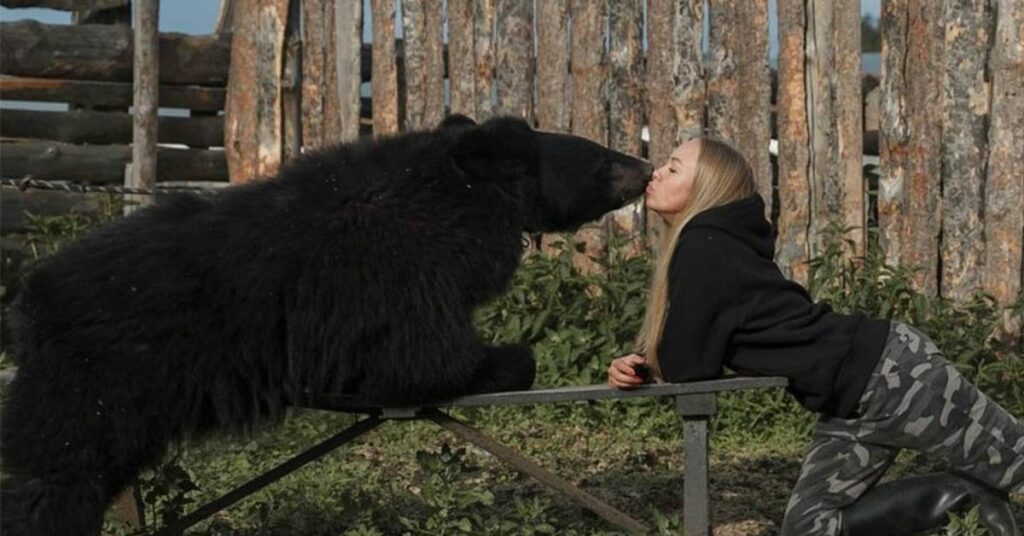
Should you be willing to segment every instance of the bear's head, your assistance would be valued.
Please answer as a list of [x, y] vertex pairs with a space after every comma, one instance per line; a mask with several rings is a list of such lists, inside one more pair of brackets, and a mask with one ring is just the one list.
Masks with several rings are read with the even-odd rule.
[[451, 157], [454, 167], [473, 181], [493, 184], [520, 203], [527, 231], [546, 232], [571, 230], [629, 202], [642, 194], [654, 171], [651, 164], [578, 136], [533, 130], [524, 120], [510, 117], [497, 117], [478, 124], [465, 116], [451, 115], [441, 123], [440, 129], [451, 129], [455, 136]]

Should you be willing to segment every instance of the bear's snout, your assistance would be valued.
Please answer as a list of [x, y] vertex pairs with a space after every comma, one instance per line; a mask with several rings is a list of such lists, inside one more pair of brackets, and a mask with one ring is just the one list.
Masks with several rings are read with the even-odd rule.
[[642, 160], [622, 155], [622, 159], [612, 163], [610, 169], [611, 180], [614, 197], [624, 202], [640, 196], [644, 191], [653, 174], [653, 166], [649, 163]]

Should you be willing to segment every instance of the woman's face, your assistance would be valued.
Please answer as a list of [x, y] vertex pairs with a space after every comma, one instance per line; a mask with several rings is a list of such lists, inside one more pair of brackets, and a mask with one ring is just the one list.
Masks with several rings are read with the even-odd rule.
[[693, 185], [700, 145], [700, 139], [694, 139], [684, 143], [674, 150], [668, 161], [654, 172], [652, 179], [646, 190], [646, 206], [655, 211], [667, 220], [680, 213], [688, 202]]

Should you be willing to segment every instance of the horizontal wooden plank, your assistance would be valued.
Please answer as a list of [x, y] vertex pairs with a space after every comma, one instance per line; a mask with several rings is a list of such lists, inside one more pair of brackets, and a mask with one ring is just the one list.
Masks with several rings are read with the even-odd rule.
[[[132, 114], [125, 113], [79, 110], [68, 112], [38, 111], [14, 109], [3, 109], [0, 115], [0, 137], [41, 139], [66, 143], [115, 144], [127, 144], [132, 142], [133, 128]], [[158, 117], [158, 142], [180, 144], [192, 146], [223, 146], [223, 116], [205, 116], [201, 117]]]
[[[4, 141], [0, 146], [3, 156], [3, 173], [5, 177], [16, 178], [28, 175], [47, 180], [62, 180], [98, 184], [123, 184], [125, 166], [131, 159], [131, 147], [127, 145], [106, 145], [84, 146], [63, 144], [52, 142], [34, 142], [14, 143]], [[157, 182], [189, 180], [198, 181], [226, 182], [228, 178], [227, 166], [224, 152], [218, 150], [180, 149], [160, 147], [158, 151]]]
[[[0, 22], [0, 72], [10, 75], [49, 78], [113, 81], [131, 81], [133, 60], [133, 30], [127, 25], [102, 25], [96, 24], [74, 25], [46, 24], [30, 20]], [[160, 63], [159, 70], [161, 84], [193, 84], [213, 86], [222, 86], [226, 83], [230, 58], [230, 38], [226, 35], [188, 35], [177, 33], [161, 33], [159, 47]]]
[[132, 0], [0, 0], [0, 6], [11, 8], [44, 8], [65, 11], [101, 10], [129, 6]]
[[[789, 381], [781, 377], [728, 377], [716, 380], [682, 383], [649, 384], [630, 390], [614, 389], [605, 384], [473, 395], [442, 402], [419, 405], [408, 409], [432, 407], [523, 405], [562, 402], [673, 396], [751, 389], [786, 387]], [[356, 412], [381, 408], [385, 406], [370, 403], [350, 395], [316, 394], [302, 406], [318, 409]]]
[[[27, 218], [25, 212], [38, 216], [53, 216], [66, 214], [72, 212], [88, 215], [99, 214], [105, 200], [111, 194], [91, 193], [69, 193], [53, 191], [29, 189], [24, 191], [14, 187], [4, 186], [0, 198], [0, 226], [3, 230], [5, 242], [7, 242], [11, 233], [22, 233], [26, 231]], [[5, 249], [10, 244], [5, 243]]]
[[[22, 77], [0, 76], [0, 99], [9, 100], [73, 103], [91, 106], [130, 107], [132, 103], [132, 82], [111, 82]], [[223, 87], [162, 85], [159, 89], [159, 103], [162, 108], [181, 108], [199, 111], [223, 111], [226, 91]]]

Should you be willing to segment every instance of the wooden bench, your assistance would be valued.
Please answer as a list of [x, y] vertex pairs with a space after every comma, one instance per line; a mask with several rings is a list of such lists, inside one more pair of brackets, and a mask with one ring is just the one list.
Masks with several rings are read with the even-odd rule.
[[386, 407], [368, 404], [351, 396], [323, 394], [311, 397], [302, 407], [341, 412], [367, 414], [365, 418], [179, 519], [176, 523], [161, 530], [159, 535], [174, 535], [244, 498], [303, 466], [352, 441], [387, 420], [428, 420], [487, 451], [548, 486], [563, 493], [616, 526], [632, 533], [648, 533], [651, 528], [536, 464], [513, 449], [500, 443], [467, 424], [444, 413], [442, 409], [447, 407], [502, 406], [647, 397], [674, 397], [676, 408], [683, 420], [684, 486], [684, 535], [689, 536], [707, 536], [710, 532], [710, 509], [708, 489], [708, 422], [716, 414], [716, 394], [720, 392], [787, 386], [787, 380], [776, 377], [750, 378], [730, 377], [716, 380], [675, 384], [652, 384], [626, 391], [613, 389], [605, 385], [598, 385], [474, 395], [439, 403], [408, 407]]

